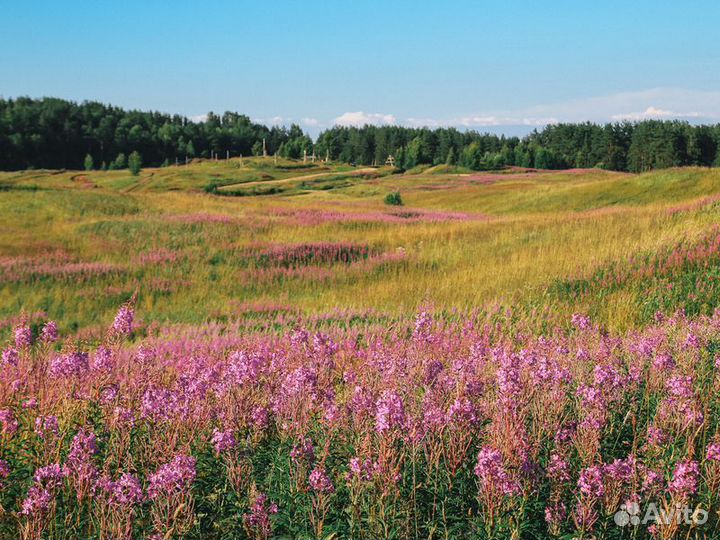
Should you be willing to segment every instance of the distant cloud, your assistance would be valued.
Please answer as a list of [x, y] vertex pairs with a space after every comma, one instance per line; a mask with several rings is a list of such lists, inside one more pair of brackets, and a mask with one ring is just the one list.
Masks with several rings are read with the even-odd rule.
[[414, 118], [410, 117], [406, 121], [402, 123], [411, 127], [423, 127], [434, 128], [443, 126], [443, 124], [437, 120], [428, 118]]
[[645, 119], [677, 119], [712, 123], [720, 121], [720, 91], [702, 91], [678, 88], [656, 88], [646, 90], [618, 93], [571, 100], [556, 103], [542, 104], [516, 109], [484, 111], [447, 119], [410, 117], [397, 123], [413, 127], [456, 127], [472, 129], [514, 127], [529, 129], [562, 122], [581, 122], [590, 121], [599, 123], [624, 120], [637, 121]]
[[612, 120], [632, 120], [657, 119], [668, 119], [699, 118], [703, 116], [700, 112], [693, 112], [681, 113], [649, 106], [644, 112], [636, 112], [612, 115]]
[[269, 126], [281, 126], [288, 122], [291, 122], [292, 118], [285, 118], [281, 116], [275, 116], [267, 118], [251, 118], [252, 122]]
[[356, 112], [346, 112], [340, 116], [334, 119], [334, 123], [339, 126], [352, 126], [375, 125], [389, 125], [397, 123], [395, 116], [391, 114], [373, 113], [365, 113], [361, 111]]
[[190, 121], [196, 123], [201, 123], [206, 121], [208, 116], [207, 114], [203, 114], [199, 115], [196, 115], [188, 117]]
[[303, 125], [308, 126], [318, 126], [319, 122], [317, 119], [313, 118], [307, 118], [307, 117], [302, 119], [302, 121]]

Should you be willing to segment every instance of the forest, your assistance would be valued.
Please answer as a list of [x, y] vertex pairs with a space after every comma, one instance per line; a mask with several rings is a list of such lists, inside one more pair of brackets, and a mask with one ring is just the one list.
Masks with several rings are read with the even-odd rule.
[[618, 171], [640, 172], [678, 166], [720, 166], [720, 125], [692, 125], [686, 122], [653, 120], [599, 124], [590, 123], [549, 125], [522, 138], [448, 128], [413, 128], [398, 126], [333, 127], [320, 133], [315, 141], [297, 125], [268, 127], [254, 122], [246, 115], [230, 112], [220, 115], [210, 112], [203, 121], [195, 122], [184, 116], [124, 109], [96, 102], [77, 103], [55, 98], [0, 99], [0, 170], [47, 169], [119, 169], [128, 167], [128, 155], [141, 156], [143, 165], [158, 166], [182, 163], [195, 158], [262, 155], [264, 150], [270, 155], [296, 159], [313, 153], [320, 158], [365, 165], [383, 165], [391, 155], [397, 168], [406, 170], [424, 164], [448, 164], [475, 170], [491, 170], [509, 166], [533, 167], [542, 169], [597, 168]]

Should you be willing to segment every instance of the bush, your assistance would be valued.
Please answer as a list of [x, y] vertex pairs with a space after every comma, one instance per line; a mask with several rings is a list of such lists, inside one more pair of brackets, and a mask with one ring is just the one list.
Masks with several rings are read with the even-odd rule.
[[394, 192], [389, 193], [385, 196], [384, 203], [390, 205], [399, 206], [404, 205], [399, 191]]
[[130, 154], [128, 161], [128, 166], [132, 175], [136, 176], [140, 173], [141, 169], [142, 161], [141, 155], [136, 151], [135, 151]]

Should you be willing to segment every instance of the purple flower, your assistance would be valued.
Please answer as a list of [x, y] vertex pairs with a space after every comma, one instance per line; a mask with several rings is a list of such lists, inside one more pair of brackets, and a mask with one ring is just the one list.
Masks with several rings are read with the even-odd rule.
[[16, 348], [20, 349], [29, 348], [32, 344], [32, 331], [29, 325], [25, 323], [21, 323], [15, 327], [14, 331], [15, 343]]
[[462, 397], [456, 399], [451, 405], [448, 411], [448, 416], [451, 421], [461, 426], [467, 426], [476, 424], [478, 420], [476, 406], [466, 397]]
[[303, 437], [298, 444], [294, 445], [290, 452], [290, 456], [293, 463], [297, 463], [304, 460], [308, 463], [312, 463], [315, 458], [314, 447], [312, 439], [308, 437]]
[[38, 401], [35, 397], [24, 400], [22, 403], [22, 408], [26, 410], [36, 409], [38, 406]]
[[68, 472], [66, 468], [57, 463], [54, 463], [37, 469], [33, 478], [36, 484], [46, 489], [51, 490], [62, 486], [64, 478], [66, 477]]
[[13, 435], [18, 429], [19, 425], [13, 414], [12, 410], [8, 409], [0, 409], [0, 423], [2, 426], [2, 432], [9, 435]]
[[236, 445], [236, 440], [232, 430], [221, 431], [215, 428], [211, 441], [217, 454], [220, 454], [235, 447]]
[[58, 337], [58, 330], [57, 323], [53, 321], [48, 321], [43, 327], [41, 333], [41, 340], [46, 343], [53, 343], [57, 341]]
[[50, 370], [53, 375], [69, 377], [74, 376], [79, 376], [85, 373], [88, 369], [89, 354], [77, 351], [54, 357], [50, 363]]
[[395, 391], [385, 391], [377, 402], [376, 409], [376, 430], [380, 433], [396, 428], [402, 428], [405, 423], [405, 411], [402, 398]]
[[708, 445], [706, 453], [706, 459], [713, 461], [720, 461], [720, 444], [716, 443], [712, 443]]
[[654, 368], [660, 371], [670, 371], [675, 368], [675, 362], [671, 355], [666, 353], [662, 353], [657, 355], [654, 359], [652, 364]]
[[107, 372], [112, 370], [114, 366], [113, 354], [111, 350], [101, 345], [94, 353], [91, 365], [92, 371]]
[[13, 348], [8, 348], [2, 351], [2, 363], [0, 367], [14, 367], [18, 364], [20, 356], [17, 350]]
[[570, 466], [567, 460], [556, 454], [552, 454], [547, 467], [547, 476], [555, 482], [562, 483], [570, 480]]
[[557, 526], [565, 520], [567, 516], [567, 510], [565, 505], [562, 501], [558, 501], [545, 508], [545, 519], [548, 524]]
[[696, 461], [690, 460], [685, 460], [676, 464], [671, 482], [668, 485], [669, 490], [673, 493], [683, 496], [694, 494], [697, 490], [697, 486], [699, 473], [699, 467]]
[[605, 489], [603, 481], [602, 466], [594, 466], [582, 469], [578, 482], [578, 487], [582, 494], [593, 497], [601, 497], [604, 495]]
[[38, 486], [32, 486], [29, 490], [27, 496], [22, 502], [20, 514], [28, 517], [42, 515], [46, 513], [49, 509], [50, 505], [54, 499], [53, 495], [49, 491]]
[[95, 486], [95, 490], [103, 493], [110, 505], [128, 508], [142, 503], [145, 498], [143, 492], [142, 485], [138, 478], [129, 473], [123, 473], [117, 481], [113, 481], [106, 477], [102, 477], [97, 480]]
[[149, 477], [149, 486], [147, 491], [150, 499], [155, 499], [162, 496], [171, 495], [175, 493], [188, 491], [196, 476], [196, 460], [193, 456], [178, 455], [170, 462], [161, 466], [156, 472]]
[[635, 457], [631, 455], [626, 460], [617, 459], [613, 461], [613, 463], [605, 465], [603, 469], [604, 474], [611, 479], [623, 483], [628, 483], [632, 481], [635, 471]]
[[480, 485], [482, 490], [489, 490], [498, 489], [502, 494], [509, 495], [516, 494], [519, 490], [518, 484], [511, 477], [505, 469], [502, 454], [498, 451], [489, 447], [483, 447], [480, 451], [477, 457], [477, 463], [474, 469], [474, 473], [480, 479]]
[[643, 492], [654, 492], [662, 490], [664, 482], [663, 475], [651, 469], [645, 470], [645, 476], [642, 487]]
[[348, 476], [351, 478], [355, 477], [359, 479], [367, 481], [372, 478], [372, 464], [370, 460], [361, 461], [359, 457], [352, 457], [349, 462], [349, 467], [350, 471]]
[[246, 527], [257, 532], [257, 536], [261, 538], [266, 538], [270, 536], [272, 529], [269, 515], [278, 513], [277, 505], [273, 503], [268, 504], [268, 500], [266, 495], [262, 493], [257, 493], [248, 513], [244, 514], [243, 521]]
[[585, 330], [591, 327], [591, 319], [586, 315], [579, 313], [574, 313], [571, 318], [571, 322], [573, 326], [580, 330]]
[[45, 439], [50, 435], [55, 436], [59, 435], [59, 425], [57, 417], [53, 415], [42, 417], [40, 416], [35, 419], [35, 432], [40, 438]]
[[267, 408], [260, 406], [258, 406], [253, 409], [251, 416], [251, 421], [254, 427], [259, 430], [264, 430], [268, 426], [269, 422], [269, 416]]
[[128, 336], [132, 333], [133, 329], [134, 311], [130, 304], [126, 304], [121, 306], [112, 324], [112, 329], [115, 334]]
[[334, 485], [323, 467], [315, 467], [309, 475], [309, 484], [314, 491], [321, 493], [330, 493], [334, 492]]
[[689, 376], [675, 376], [666, 381], [666, 388], [671, 395], [678, 398], [688, 399], [693, 397], [693, 378]]

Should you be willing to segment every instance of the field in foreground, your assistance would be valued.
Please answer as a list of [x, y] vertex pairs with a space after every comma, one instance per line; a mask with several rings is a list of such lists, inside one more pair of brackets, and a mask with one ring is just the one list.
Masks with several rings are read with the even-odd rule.
[[[0, 538], [610, 538], [714, 538], [718, 536], [720, 341], [720, 230], [720, 172], [709, 169], [680, 169], [636, 175], [587, 170], [557, 172], [520, 170], [476, 174], [445, 167], [407, 171], [257, 160], [229, 161], [143, 171], [138, 178], [123, 172], [32, 171], [0, 174], [0, 318]], [[385, 205], [385, 194], [400, 191], [404, 206]]]
[[278, 335], [252, 334], [239, 327], [210, 326], [160, 331], [137, 344], [126, 343], [133, 331], [133, 310], [124, 306], [100, 345], [92, 347], [68, 340], [58, 346], [55, 325], [47, 324], [36, 336], [28, 326], [17, 326], [14, 341], [3, 353], [3, 376], [0, 382], [0, 537], [5, 538], [488, 538], [715, 538], [720, 534], [717, 507], [720, 482], [720, 436], [717, 423], [720, 391], [720, 311], [710, 318], [661, 317], [644, 331], [620, 336], [604, 332], [585, 316], [574, 315], [569, 329], [539, 336], [504, 312], [447, 324], [422, 311], [413, 324], [388, 329], [373, 325], [320, 333], [301, 328]]

